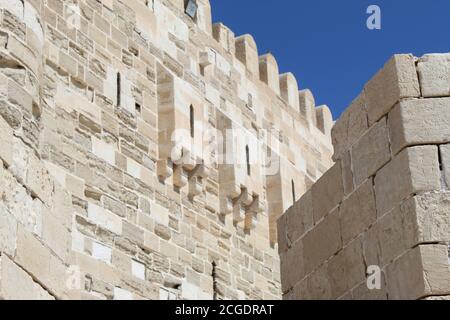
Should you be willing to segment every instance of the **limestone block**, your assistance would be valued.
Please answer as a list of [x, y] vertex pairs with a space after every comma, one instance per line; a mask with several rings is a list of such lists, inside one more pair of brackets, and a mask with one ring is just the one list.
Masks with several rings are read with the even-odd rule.
[[310, 275], [307, 280], [307, 291], [305, 299], [308, 300], [333, 300], [333, 290], [331, 286], [331, 280], [330, 282], [326, 263], [317, 270]]
[[389, 112], [392, 108], [400, 99], [409, 98], [415, 98], [420, 96], [419, 83], [415, 66], [414, 57], [410, 55], [394, 55], [385, 65], [367, 84], [365, 88], [366, 104], [368, 115], [369, 125], [371, 125], [380, 119], [384, 115]]
[[372, 179], [369, 179], [364, 183], [342, 203], [339, 209], [342, 236], [343, 244], [345, 245], [360, 234], [372, 224], [376, 221], [377, 217], [375, 200], [375, 196]]
[[54, 297], [50, 295], [47, 291], [34, 281], [32, 277], [23, 270], [5, 255], [0, 255], [0, 298], [6, 300], [54, 300]]
[[316, 108], [315, 113], [316, 111], [316, 118], [317, 126], [322, 133], [328, 137], [332, 136], [331, 135], [331, 130], [333, 126], [333, 119], [332, 114], [328, 106], [324, 105]]
[[342, 199], [344, 194], [343, 190], [342, 175], [341, 165], [338, 161], [334, 166], [321, 177], [312, 187], [313, 216], [316, 223], [338, 205]]
[[446, 295], [450, 294], [450, 270], [448, 264], [448, 254], [446, 245], [421, 245], [407, 252], [386, 268], [387, 281], [387, 285], [389, 293], [389, 298], [394, 300], [403, 299], [409, 300], [414, 299], [419, 299], [431, 295]]
[[18, 236], [16, 256], [16, 263], [24, 269], [47, 288], [54, 295], [58, 297], [63, 297], [65, 293], [66, 268], [62, 262], [52, 255], [52, 253], [41, 242], [19, 225], [18, 232]]
[[426, 99], [406, 101], [400, 102], [391, 112], [389, 116], [389, 122], [391, 137], [392, 147], [394, 154], [398, 152], [406, 146], [416, 145], [446, 143], [450, 141], [450, 98], [438, 98], [434, 99]]
[[281, 256], [282, 292], [286, 293], [290, 290], [306, 275], [304, 266], [306, 259], [304, 259], [303, 245], [303, 241], [298, 241], [293, 244], [289, 251], [282, 253]]
[[303, 240], [303, 245], [304, 257], [308, 257], [305, 261], [305, 270], [307, 274], [314, 270], [322, 263], [336, 253], [342, 248], [342, 243], [339, 222], [339, 217], [338, 210], [335, 210], [329, 215], [312, 230], [307, 234]]
[[450, 144], [446, 144], [448, 145], [441, 145], [440, 148], [441, 159], [445, 182], [447, 187], [450, 188]]
[[259, 57], [259, 63], [260, 77], [261, 81], [267, 84], [275, 93], [279, 95], [280, 93], [279, 70], [277, 62], [273, 55], [270, 53]]
[[367, 110], [366, 112], [365, 96], [364, 91], [355, 99], [336, 122], [332, 129], [332, 138], [334, 149], [334, 154], [333, 158], [335, 161], [341, 158], [344, 152], [350, 148], [364, 133], [368, 129]]
[[0, 153], [0, 157], [7, 166], [8, 166], [12, 165], [13, 157], [13, 131], [12, 129], [4, 119], [0, 116], [0, 146], [1, 144]]
[[251, 35], [247, 34], [236, 38], [235, 42], [236, 52], [236, 58], [244, 64], [247, 68], [250, 73], [257, 79], [259, 79], [259, 66], [258, 51], [256, 43]]
[[340, 297], [359, 283], [365, 279], [366, 270], [364, 263], [361, 240], [357, 239], [353, 241], [335, 256], [327, 263], [327, 272], [330, 283], [333, 298], [336, 299]]
[[309, 126], [316, 125], [316, 120], [317, 120], [315, 112], [315, 99], [312, 93], [309, 89], [307, 89], [299, 91], [298, 96], [299, 94], [299, 108], [300, 112], [305, 118]]
[[91, 221], [104, 228], [118, 235], [122, 235], [122, 218], [102, 208], [95, 204], [89, 202], [87, 211], [88, 217]]
[[92, 153], [101, 159], [112, 165], [115, 165], [115, 150], [114, 146], [96, 138], [95, 136], [91, 137], [92, 143]]
[[359, 285], [352, 290], [352, 300], [361, 301], [388, 300], [388, 295], [386, 283], [386, 276], [384, 272], [385, 271], [381, 271], [381, 288], [377, 289], [369, 290], [366, 279]]
[[312, 228], [313, 224], [313, 213], [312, 196], [312, 192], [308, 191], [303, 195], [301, 199], [294, 204], [285, 214], [286, 222], [286, 228], [287, 238], [290, 244], [296, 241]]
[[374, 175], [377, 171], [379, 169], [391, 159], [387, 123], [385, 118], [383, 118], [369, 129], [364, 135], [354, 146], [351, 151], [353, 172], [356, 186], [358, 186], [368, 178]]
[[429, 193], [415, 196], [415, 197], [407, 201], [415, 212], [414, 217], [418, 226], [417, 235], [415, 240], [415, 244], [419, 243], [450, 242], [450, 230], [449, 226], [450, 216], [450, 192], [443, 192], [441, 193]]
[[[281, 96], [295, 111], [299, 110], [299, 93], [297, 80], [293, 74], [289, 72], [281, 75], [279, 77]], [[312, 116], [315, 117], [315, 113], [313, 113]]]
[[28, 159], [27, 173], [26, 182], [27, 187], [32, 191], [32, 193], [41, 199], [45, 204], [49, 204], [54, 190], [54, 183], [49, 173], [40, 159], [38, 159], [34, 153], [30, 153]]
[[435, 97], [450, 96], [450, 54], [431, 54], [429, 55], [425, 55], [419, 59], [417, 66], [422, 94], [423, 97]]
[[403, 200], [415, 193], [425, 191], [440, 190], [441, 186], [441, 174], [439, 168], [438, 151], [436, 146], [420, 146], [405, 149], [399, 154], [389, 163], [378, 172], [375, 178], [375, 184], [377, 208], [378, 215], [381, 216]]
[[48, 210], [44, 210], [43, 215], [43, 233], [42, 237], [45, 244], [59, 257], [63, 260], [67, 259], [71, 245], [71, 238], [68, 228], [67, 230], [59, 220], [52, 214]]
[[16, 247], [17, 231], [17, 222], [14, 218], [6, 209], [0, 201], [0, 252], [3, 252], [13, 257], [15, 252]]

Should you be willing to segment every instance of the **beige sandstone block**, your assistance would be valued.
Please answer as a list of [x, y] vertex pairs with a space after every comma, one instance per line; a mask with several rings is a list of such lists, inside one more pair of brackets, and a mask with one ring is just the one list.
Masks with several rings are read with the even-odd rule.
[[282, 292], [287, 292], [293, 288], [305, 275], [305, 262], [303, 248], [303, 241], [298, 241], [292, 245], [292, 247], [287, 252], [281, 253], [281, 272]]
[[287, 238], [290, 244], [296, 241], [312, 228], [313, 224], [313, 217], [312, 194], [310, 190], [304, 194], [302, 198], [294, 204], [289, 211], [285, 213]]
[[333, 158], [335, 161], [341, 159], [343, 153], [361, 137], [368, 128], [367, 112], [365, 102], [365, 95], [363, 91], [343, 113], [340, 118], [336, 122], [331, 131], [332, 138], [334, 149], [334, 154]]
[[43, 233], [42, 237], [45, 244], [55, 253], [63, 260], [66, 260], [69, 254], [69, 251], [71, 247], [71, 236], [68, 229], [66, 229], [62, 223], [52, 214], [48, 210], [44, 210], [43, 215]]
[[371, 127], [367, 132], [354, 146], [351, 153], [352, 161], [352, 167], [356, 186], [358, 186], [368, 178], [374, 175], [377, 171], [380, 168], [389, 161], [391, 157], [390, 152], [390, 148], [388, 135], [389, 135], [385, 117]]
[[413, 55], [394, 55], [385, 65], [367, 84], [365, 88], [366, 101], [369, 123], [371, 125], [380, 119], [384, 115], [401, 99], [419, 97], [420, 93], [419, 84]]
[[17, 231], [17, 222], [15, 218], [9, 213], [0, 201], [0, 253], [4, 252], [13, 257], [15, 252], [16, 247]]
[[312, 194], [313, 212], [314, 220], [316, 223], [333, 209], [337, 206], [342, 199], [344, 194], [343, 189], [342, 174], [340, 160], [316, 182], [312, 187]]
[[25, 272], [25, 271], [12, 261], [5, 255], [0, 255], [0, 299], [9, 300], [54, 300], [54, 297], [50, 295], [47, 291], [34, 281], [32, 277]]
[[53, 180], [44, 165], [42, 161], [36, 157], [34, 153], [29, 153], [27, 169], [26, 186], [45, 204], [50, 204], [51, 199], [54, 189], [54, 184]]
[[0, 153], [0, 157], [4, 162], [7, 166], [8, 166], [12, 165], [13, 157], [13, 131], [12, 129], [4, 119], [0, 116], [0, 146], [1, 144]]
[[365, 279], [366, 271], [363, 255], [361, 239], [355, 239], [327, 263], [327, 271], [332, 293], [333, 299], [339, 298], [359, 283]]
[[19, 226], [18, 231], [18, 235], [16, 257], [16, 262], [24, 269], [47, 288], [51, 292], [58, 297], [64, 297], [66, 274], [66, 269], [62, 262], [55, 257], [53, 255], [43, 244], [30, 233], [26, 231], [23, 227]]
[[308, 257], [305, 260], [305, 270], [307, 275], [318, 267], [318, 266], [337, 252], [342, 248], [342, 243], [340, 230], [338, 210], [335, 210], [320, 223], [303, 238], [304, 257]]
[[310, 275], [307, 280], [307, 289], [306, 300], [333, 300], [333, 291], [326, 264], [324, 264], [317, 270]]
[[450, 54], [431, 54], [423, 56], [419, 60], [417, 66], [422, 95], [424, 97], [435, 97], [450, 96]]
[[434, 99], [427, 99], [404, 101], [399, 103], [391, 112], [389, 116], [389, 124], [393, 153], [395, 154], [405, 147], [413, 145], [434, 144], [450, 142], [450, 98], [438, 98]]
[[261, 81], [267, 84], [276, 94], [280, 94], [279, 71], [278, 65], [276, 60], [274, 56], [270, 53], [259, 57], [259, 63], [260, 77]]
[[383, 168], [378, 172], [375, 178], [375, 186], [378, 216], [382, 215], [398, 204], [412, 194], [424, 191], [440, 190], [441, 186], [441, 174], [439, 168], [438, 151], [436, 146], [420, 146], [405, 149]]
[[339, 208], [340, 222], [343, 244], [345, 245], [365, 230], [376, 221], [377, 217], [375, 198], [375, 193], [373, 187], [373, 182], [371, 178], [363, 184], [344, 201]]
[[352, 290], [352, 300], [361, 301], [388, 300], [388, 295], [386, 283], [386, 276], [384, 272], [385, 271], [381, 271], [381, 288], [379, 289], [369, 290], [367, 283], [367, 278], [359, 285]]
[[447, 188], [450, 188], [450, 144], [446, 144], [448, 145], [441, 145], [440, 148], [441, 159], [443, 172], [445, 181]]
[[446, 295], [450, 294], [450, 270], [448, 262], [448, 253], [446, 245], [433, 245], [422, 245], [413, 249], [408, 251], [397, 260], [387, 267], [386, 271], [387, 277], [387, 285], [389, 293], [389, 298], [394, 300], [403, 299], [419, 299], [431, 295]]

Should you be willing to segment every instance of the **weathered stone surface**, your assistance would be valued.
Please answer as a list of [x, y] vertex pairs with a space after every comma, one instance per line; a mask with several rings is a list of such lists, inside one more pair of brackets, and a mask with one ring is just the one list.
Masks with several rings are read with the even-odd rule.
[[306, 235], [303, 241], [303, 247], [304, 257], [308, 257], [305, 261], [305, 269], [307, 274], [314, 270], [323, 262], [339, 251], [342, 247], [342, 241], [339, 223], [339, 215], [336, 209], [321, 222], [310, 232]]
[[450, 144], [445, 144], [447, 145], [441, 145], [440, 148], [441, 160], [445, 183], [448, 189], [449, 187], [450, 189]]
[[0, 298], [6, 300], [54, 300], [54, 297], [49, 294], [45, 289], [41, 287], [38, 283], [34, 282], [33, 278], [5, 255], [0, 255]]
[[0, 251], [14, 257], [16, 247], [17, 231], [17, 222], [15, 218], [9, 213], [0, 201]]
[[450, 96], [450, 54], [431, 54], [423, 56], [419, 60], [417, 66], [421, 89], [422, 97], [437, 97]]
[[334, 149], [334, 154], [333, 158], [335, 161], [341, 159], [343, 153], [351, 147], [364, 133], [368, 128], [367, 112], [365, 102], [365, 95], [363, 91], [350, 105], [336, 122], [332, 129], [332, 137]]
[[378, 172], [375, 178], [375, 184], [377, 207], [378, 215], [381, 216], [403, 200], [415, 193], [425, 191], [440, 190], [441, 186], [441, 174], [439, 169], [438, 152], [437, 147], [433, 146], [420, 146], [405, 149], [399, 154], [394, 159]]
[[351, 194], [346, 200], [344, 200], [339, 209], [340, 221], [340, 225], [343, 243], [345, 245], [351, 240], [359, 235], [366, 229], [376, 221], [377, 217], [375, 198], [372, 179], [369, 179], [358, 189]]
[[390, 160], [390, 147], [386, 119], [384, 118], [371, 127], [363, 137], [356, 143], [351, 152], [352, 162], [352, 167], [356, 186], [359, 186], [364, 181], [376, 173], [378, 169], [379, 169]]
[[333, 209], [337, 206], [342, 199], [344, 191], [343, 192], [342, 174], [341, 165], [338, 161], [334, 166], [321, 177], [312, 187], [312, 195], [313, 212], [314, 220], [316, 223], [326, 215]]
[[303, 241], [296, 241], [292, 246], [288, 252], [282, 253], [281, 261], [281, 273], [285, 275], [282, 281], [282, 291], [285, 293], [291, 290], [305, 275], [305, 263], [306, 259], [304, 258], [303, 245]]
[[371, 125], [380, 119], [383, 115], [387, 114], [400, 99], [419, 97], [420, 93], [419, 83], [415, 66], [414, 56], [408, 55], [394, 55], [386, 64], [367, 84], [365, 88], [366, 104], [368, 115], [369, 125]]
[[437, 144], [450, 142], [450, 98], [437, 98], [435, 99], [428, 99], [405, 101], [399, 103], [391, 112], [389, 116], [389, 123], [392, 146], [392, 151], [396, 154], [405, 147], [414, 145]]
[[327, 265], [327, 271], [332, 293], [333, 299], [339, 298], [359, 283], [365, 279], [365, 267], [363, 259], [362, 244], [360, 239], [356, 239], [347, 246], [329, 261]]
[[12, 164], [13, 152], [13, 133], [12, 129], [4, 119], [0, 116], [0, 146], [1, 144], [0, 153], [0, 157], [3, 161], [8, 166]]
[[386, 270], [387, 278], [387, 283], [390, 299], [418, 299], [423, 298], [429, 295], [447, 295], [450, 291], [450, 271], [448, 267], [448, 257], [447, 246], [441, 245], [422, 245], [407, 252], [392, 264], [388, 266]]

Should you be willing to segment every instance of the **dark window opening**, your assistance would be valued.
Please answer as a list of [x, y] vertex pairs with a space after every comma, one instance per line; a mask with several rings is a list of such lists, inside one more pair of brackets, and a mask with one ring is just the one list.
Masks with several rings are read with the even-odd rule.
[[216, 271], [217, 265], [213, 260], [212, 265], [212, 271], [213, 289], [213, 300], [218, 300], [217, 280], [217, 276]]
[[141, 105], [139, 103], [135, 103], [135, 107], [136, 113], [139, 113], [140, 115], [141, 111]]
[[195, 118], [194, 109], [192, 105], [190, 107], [190, 134], [193, 139], [195, 135]]
[[117, 91], [117, 106], [120, 106], [121, 104], [121, 74], [119, 73], [117, 73], [117, 89], [116, 87]]
[[196, 0], [185, 0], [185, 12], [191, 19], [195, 20], [197, 16], [198, 6]]
[[247, 169], [247, 173], [249, 177], [251, 174], [250, 156], [249, 147], [247, 144], [246, 149], [246, 157]]
[[293, 203], [294, 205], [296, 200], [296, 196], [295, 185], [294, 180], [291, 181], [292, 195]]

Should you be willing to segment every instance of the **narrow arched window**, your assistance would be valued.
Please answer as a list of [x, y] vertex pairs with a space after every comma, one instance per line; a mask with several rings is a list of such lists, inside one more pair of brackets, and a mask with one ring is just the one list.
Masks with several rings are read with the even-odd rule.
[[296, 195], [295, 186], [294, 180], [291, 180], [291, 184], [292, 194], [293, 203], [295, 204], [296, 199]]
[[251, 172], [250, 157], [249, 147], [247, 144], [246, 149], [246, 156], [247, 172], [248, 176], [252, 175], [251, 174]]
[[119, 73], [117, 73], [117, 88], [116, 86], [117, 94], [117, 106], [120, 106], [121, 104], [121, 74]]
[[190, 134], [193, 139], [195, 135], [195, 118], [194, 109], [192, 105], [190, 107]]

